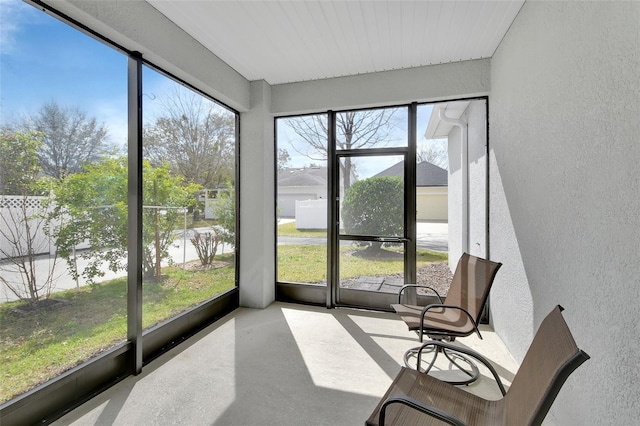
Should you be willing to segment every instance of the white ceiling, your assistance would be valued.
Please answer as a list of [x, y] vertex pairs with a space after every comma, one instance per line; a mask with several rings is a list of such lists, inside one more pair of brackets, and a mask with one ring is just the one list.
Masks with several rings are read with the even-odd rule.
[[276, 84], [343, 76], [491, 57], [525, 1], [354, 1], [237, 1], [145, 0], [225, 62], [249, 80], [264, 80], [271, 84]]

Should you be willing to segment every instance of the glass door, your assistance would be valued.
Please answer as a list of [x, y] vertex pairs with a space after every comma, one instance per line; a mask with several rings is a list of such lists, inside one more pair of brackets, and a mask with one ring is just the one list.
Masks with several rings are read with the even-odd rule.
[[[329, 305], [348, 306], [389, 310], [390, 304], [397, 300], [397, 293], [404, 284], [415, 280], [415, 206], [415, 195], [412, 189], [415, 179], [415, 159], [410, 160], [407, 108], [402, 109], [366, 111], [339, 113], [332, 117], [335, 131], [335, 150], [332, 156], [331, 212], [330, 259], [328, 272], [331, 284]], [[375, 116], [378, 122], [368, 130], [378, 135], [366, 144], [355, 145], [347, 143], [356, 139], [353, 124], [358, 123], [363, 126], [369, 118]], [[380, 118], [385, 114], [394, 119], [383, 122]]]

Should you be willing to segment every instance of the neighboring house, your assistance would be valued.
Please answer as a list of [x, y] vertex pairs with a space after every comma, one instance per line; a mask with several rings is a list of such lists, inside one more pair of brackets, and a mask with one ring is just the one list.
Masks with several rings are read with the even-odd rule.
[[[428, 221], [448, 221], [448, 171], [427, 161], [423, 161], [416, 165], [416, 194], [417, 220]], [[402, 176], [404, 169], [404, 160], [375, 175], [374, 177], [395, 176]]]
[[486, 102], [452, 101], [434, 105], [424, 135], [424, 139], [446, 139], [448, 155], [448, 230], [450, 267], [454, 268], [458, 258], [465, 252], [471, 252], [477, 256], [488, 257], [488, 236], [488, 209], [487, 120]]
[[296, 201], [325, 199], [327, 195], [327, 167], [305, 167], [303, 168], [286, 168], [278, 172], [277, 181], [277, 200], [278, 216], [291, 218], [295, 217], [295, 207]]

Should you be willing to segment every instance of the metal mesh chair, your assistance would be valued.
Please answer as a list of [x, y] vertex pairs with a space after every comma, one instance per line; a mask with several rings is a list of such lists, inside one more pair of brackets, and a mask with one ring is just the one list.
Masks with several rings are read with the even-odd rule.
[[[464, 253], [457, 264], [447, 296], [443, 301], [435, 289], [427, 286], [415, 285], [407, 285], [402, 287], [398, 295], [398, 304], [390, 305], [407, 325], [409, 329], [417, 332], [421, 343], [426, 334], [430, 339], [453, 342], [457, 337], [465, 337], [475, 332], [482, 339], [481, 333], [478, 328], [478, 323], [497, 272], [502, 264], [484, 259]], [[439, 353], [443, 353], [451, 363], [465, 373], [464, 380], [449, 380], [453, 384], [467, 384], [477, 379], [479, 372], [474, 362], [464, 355], [452, 352], [447, 349], [437, 345], [432, 345], [433, 357], [425, 371], [428, 372], [434, 364]], [[427, 288], [435, 293], [440, 303], [421, 306], [415, 304], [416, 296], [415, 292], [417, 288]], [[417, 348], [412, 348], [405, 353], [405, 365], [409, 367], [411, 358], [416, 357], [418, 352]], [[462, 361], [466, 366], [461, 365]]]
[[[495, 370], [487, 360], [470, 350], [463, 350], [469, 355], [473, 356], [488, 367], [500, 388], [503, 398], [498, 400], [487, 400], [421, 372], [403, 367], [365, 424], [369, 426], [398, 425], [428, 425], [445, 423], [455, 425], [540, 425], [544, 419], [564, 383], [571, 373], [590, 357], [578, 348], [562, 315], [563, 307], [557, 306], [547, 316], [540, 326], [508, 391], [506, 392]], [[455, 347], [443, 342], [434, 343], [451, 348]]]

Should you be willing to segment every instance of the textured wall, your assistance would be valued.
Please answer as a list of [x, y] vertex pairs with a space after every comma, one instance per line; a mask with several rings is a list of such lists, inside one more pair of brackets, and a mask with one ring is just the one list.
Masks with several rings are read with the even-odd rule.
[[486, 100], [482, 100], [472, 101], [467, 110], [468, 130], [469, 203], [469, 254], [486, 258], [487, 206], [486, 194], [487, 190], [487, 177], [486, 154], [487, 132]]
[[[485, 100], [475, 100], [470, 103], [461, 119], [467, 123], [467, 140], [468, 184], [469, 200], [468, 204], [469, 220], [469, 246], [466, 251], [471, 254], [482, 257], [486, 257], [486, 183], [487, 179], [486, 164], [486, 139], [487, 129]], [[462, 227], [462, 222], [465, 216], [462, 210], [462, 197], [467, 195], [462, 193], [461, 144], [461, 130], [455, 125], [449, 134], [448, 141], [449, 171], [449, 202], [448, 206], [449, 216], [449, 267], [454, 270], [464, 250]]]
[[[462, 222], [464, 217], [462, 209], [462, 196], [461, 139], [461, 129], [454, 125], [448, 136], [448, 158], [449, 162], [448, 191], [448, 231], [449, 265], [452, 272], [456, 268], [458, 261], [463, 251], [463, 241]], [[466, 121], [467, 117], [463, 114], [461, 119]]]
[[637, 424], [640, 407], [640, 379], [637, 364], [640, 318], [637, 313], [640, 298], [640, 80], [640, 2], [527, 2], [493, 57], [491, 67], [490, 129], [491, 133], [491, 252], [504, 263], [491, 296], [494, 327], [520, 361], [535, 329], [556, 303], [566, 307], [565, 316], [580, 346], [593, 357], [568, 380], [552, 409], [550, 418], [559, 424]]
[[274, 121], [269, 111], [271, 96], [271, 88], [265, 81], [253, 81], [251, 85], [251, 110], [241, 115], [241, 129], [240, 156], [241, 160], [240, 195], [240, 305], [253, 308], [264, 308], [275, 300], [275, 180], [273, 168], [274, 160]]
[[277, 85], [273, 85], [272, 106], [272, 113], [280, 115], [336, 109], [399, 104], [415, 101], [419, 102], [485, 95], [489, 93], [490, 69], [488, 59], [484, 59], [431, 66], [420, 67], [345, 77]]

